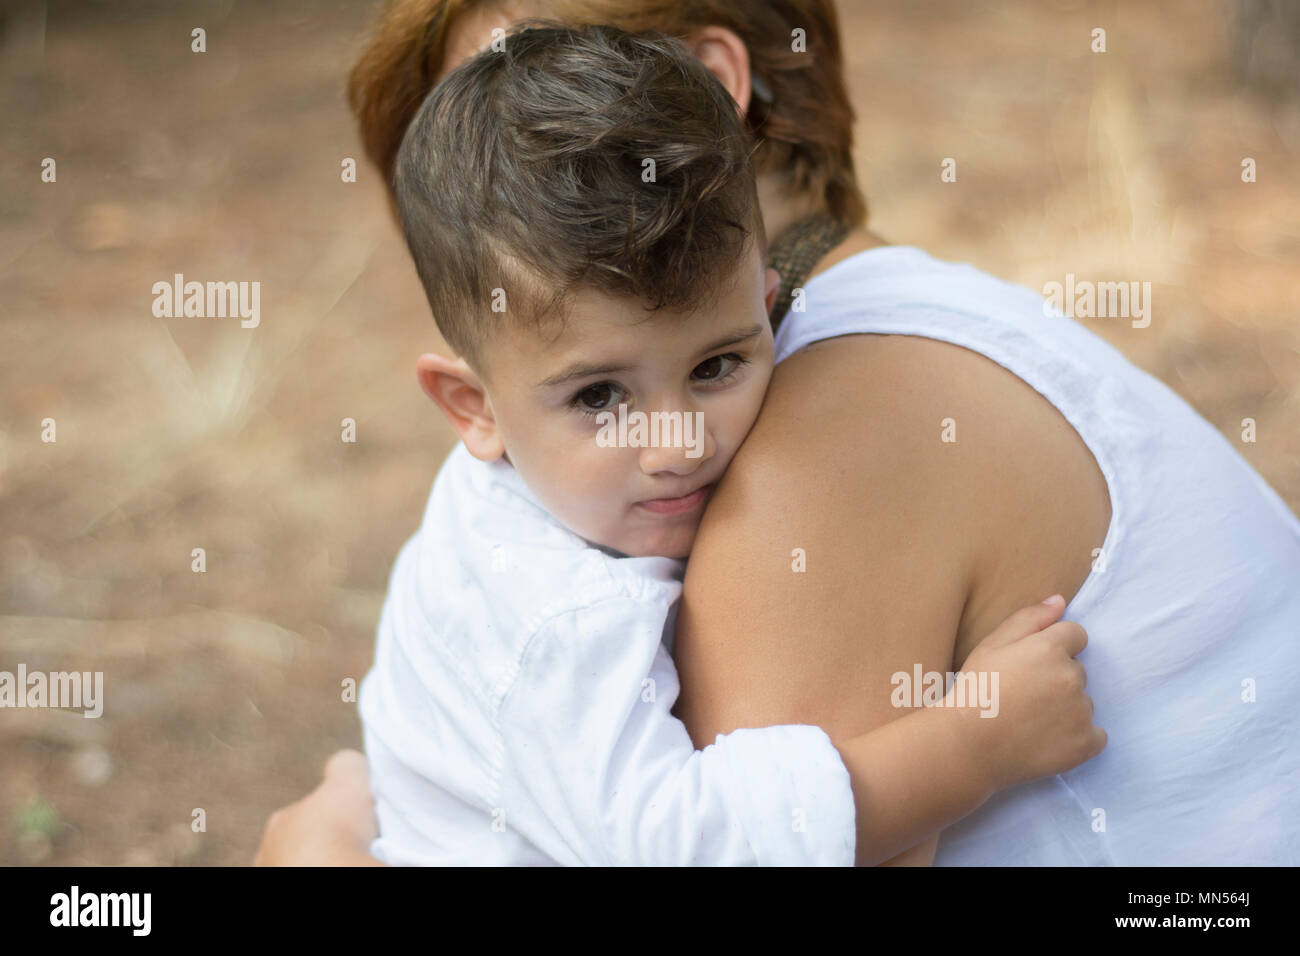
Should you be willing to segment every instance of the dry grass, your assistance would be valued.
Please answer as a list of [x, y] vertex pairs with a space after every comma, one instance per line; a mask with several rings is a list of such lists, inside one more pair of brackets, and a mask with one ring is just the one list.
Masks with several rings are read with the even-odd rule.
[[[234, 9], [230, 3], [156, 5], [145, 19], [104, 4], [52, 4], [40, 49], [17, 27], [1, 42], [4, 165], [0, 172], [0, 670], [104, 670], [108, 705], [99, 722], [60, 712], [0, 711], [0, 861], [238, 863], [249, 860], [268, 811], [307, 790], [331, 750], [360, 743], [355, 705], [341, 701], [340, 682], [364, 674], [391, 559], [418, 521], [433, 475], [453, 438], [414, 385], [413, 358], [439, 341], [371, 170], [354, 186], [339, 182], [340, 159], [360, 156], [340, 87], [372, 5], [299, 0]], [[1300, 189], [1300, 105], [1241, 92], [1231, 76], [1222, 3], [1163, 2], [1107, 8], [1080, 3], [842, 2], [859, 129], [859, 159], [879, 232], [1037, 288], [1065, 276], [1152, 281], [1155, 319], [1147, 330], [1113, 320], [1093, 323], [1102, 334], [1172, 386], [1235, 441], [1244, 416], [1258, 420], [1258, 444], [1238, 447], [1295, 508], [1300, 506]], [[195, 280], [260, 280], [263, 324], [252, 332], [229, 320], [153, 318], [151, 286], [178, 271]], [[1109, 53], [1088, 52], [1089, 29], [1107, 26]], [[208, 54], [189, 53], [191, 26], [207, 26]], [[58, 159], [58, 183], [39, 182], [41, 157]], [[1259, 182], [1240, 182], [1241, 157], [1257, 159]], [[939, 162], [957, 158], [958, 183], [939, 182]], [[358, 443], [340, 442], [340, 420], [356, 419]], [[41, 419], [57, 420], [57, 443], [40, 442]], [[191, 573], [191, 549], [206, 548], [207, 573]], [[191, 811], [205, 808], [207, 833], [190, 832]]]

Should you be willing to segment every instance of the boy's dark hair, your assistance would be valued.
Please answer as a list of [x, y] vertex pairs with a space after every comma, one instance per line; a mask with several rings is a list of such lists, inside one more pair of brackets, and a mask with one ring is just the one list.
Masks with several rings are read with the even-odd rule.
[[396, 162], [393, 184], [403, 228], [437, 324], [448, 344], [474, 365], [481, 359], [479, 347], [499, 315], [501, 289], [509, 322], [535, 320], [562, 313], [568, 293], [580, 286], [645, 302], [648, 308], [694, 311], [720, 294], [754, 240], [765, 256], [766, 243], [751, 162], [752, 141], [731, 95], [682, 42], [661, 34], [632, 34], [609, 26], [570, 27], [532, 20], [524, 30], [504, 35], [502, 52], [485, 51], [461, 65], [429, 94], [405, 134]]

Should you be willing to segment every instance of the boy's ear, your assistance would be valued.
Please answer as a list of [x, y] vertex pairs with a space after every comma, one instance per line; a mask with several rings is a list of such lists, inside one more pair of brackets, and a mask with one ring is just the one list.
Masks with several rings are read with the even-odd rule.
[[463, 358], [453, 358], [430, 353], [421, 356], [417, 361], [417, 375], [424, 391], [442, 411], [472, 455], [484, 461], [495, 461], [503, 455], [505, 450], [486, 392], [480, 379]]
[[748, 113], [752, 93], [750, 56], [744, 41], [733, 31], [721, 26], [706, 26], [690, 36], [688, 41], [694, 54], [709, 70], [715, 74], [735, 100], [742, 116]]
[[766, 314], [771, 315], [779, 289], [780, 281], [780, 276], [773, 268], [766, 268], [766, 283], [765, 294]]

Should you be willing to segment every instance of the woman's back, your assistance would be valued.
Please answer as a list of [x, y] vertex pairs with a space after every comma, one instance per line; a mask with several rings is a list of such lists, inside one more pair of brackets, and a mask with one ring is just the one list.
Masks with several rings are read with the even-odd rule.
[[936, 862], [946, 864], [1117, 864], [1300, 863], [1300, 714], [1287, 695], [1300, 681], [1300, 522], [1222, 436], [1176, 395], [1081, 325], [1064, 317], [1044, 315], [1042, 297], [966, 266], [947, 264], [909, 247], [883, 247], [846, 259], [806, 284], [806, 311], [789, 314], [777, 337], [778, 360], [818, 340], [854, 333], [902, 334], [937, 339], [980, 353], [1009, 370], [1046, 397], [1079, 433], [1106, 479], [1113, 517], [1089, 576], [1065, 613], [1088, 628], [1091, 643], [1083, 655], [1098, 723], [1110, 736], [1100, 757], [1064, 775], [1006, 791], [942, 835]]

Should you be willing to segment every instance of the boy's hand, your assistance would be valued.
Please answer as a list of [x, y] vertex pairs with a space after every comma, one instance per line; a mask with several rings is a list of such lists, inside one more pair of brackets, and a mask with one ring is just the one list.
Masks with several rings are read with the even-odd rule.
[[1093, 701], [1084, 692], [1087, 677], [1083, 665], [1073, 658], [1088, 644], [1085, 630], [1075, 622], [1057, 622], [1066, 604], [1058, 594], [1044, 603], [1017, 611], [975, 647], [962, 666], [962, 672], [998, 673], [996, 717], [980, 717], [977, 708], [959, 708], [968, 714], [967, 729], [974, 736], [976, 752], [994, 790], [1063, 772], [1097, 755], [1107, 743], [1106, 733], [1092, 723]]

